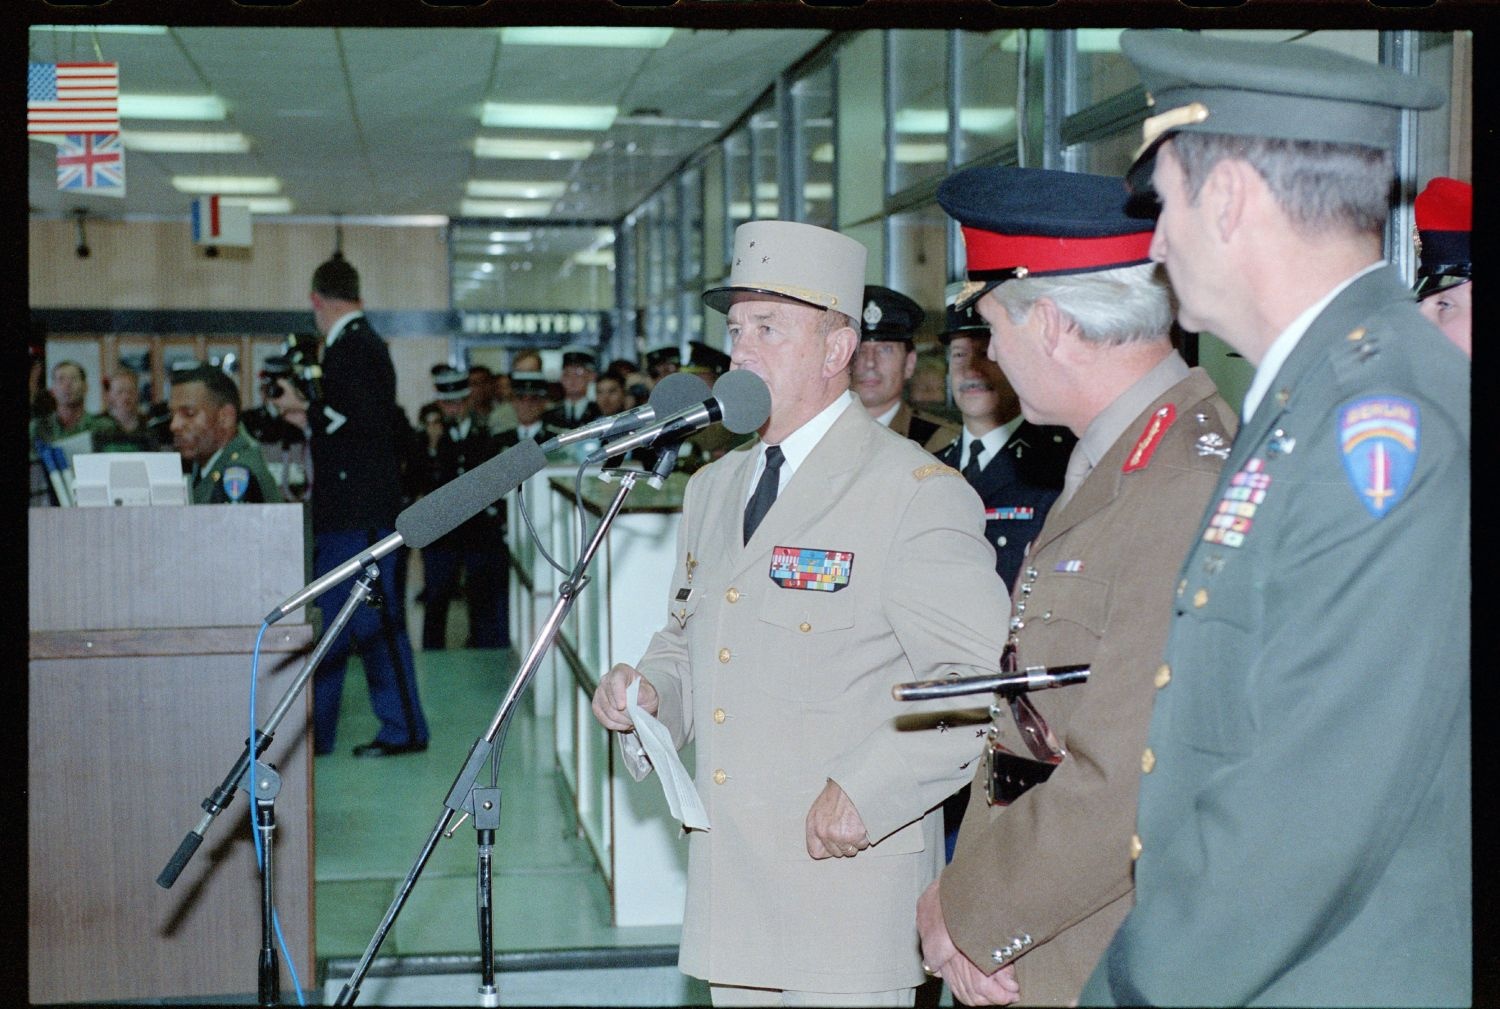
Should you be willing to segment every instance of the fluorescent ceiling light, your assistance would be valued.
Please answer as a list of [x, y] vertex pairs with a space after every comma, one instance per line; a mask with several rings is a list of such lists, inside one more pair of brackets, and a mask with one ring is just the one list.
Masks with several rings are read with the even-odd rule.
[[931, 143], [896, 143], [895, 148], [895, 159], [897, 163], [905, 164], [945, 163], [947, 156], [947, 144], [940, 142]]
[[213, 95], [149, 95], [120, 93], [118, 103], [120, 118], [178, 120], [222, 120], [226, 118], [226, 106], [221, 99]]
[[[966, 132], [985, 134], [998, 134], [1015, 125], [1015, 113], [1012, 108], [962, 108], [959, 112], [959, 127]], [[898, 133], [941, 135], [946, 134], [948, 127], [948, 116], [945, 109], [902, 109], [895, 112], [894, 127]]]
[[1075, 36], [1077, 51], [1089, 53], [1110, 53], [1119, 54], [1120, 50], [1119, 39], [1123, 29], [1078, 29]]
[[613, 124], [618, 111], [617, 106], [532, 104], [484, 102], [481, 113], [481, 125], [487, 127], [506, 127], [540, 129], [591, 130], [606, 130]]
[[[909, 164], [942, 163], [947, 159], [947, 148], [945, 143], [939, 142], [929, 143], [896, 143], [895, 158], [898, 163]], [[813, 150], [812, 161], [819, 163], [831, 163], [833, 159], [833, 144], [824, 143]]]
[[756, 198], [759, 200], [776, 200], [778, 196], [778, 187], [776, 183], [768, 182], [763, 182], [756, 185]]
[[529, 242], [533, 236], [532, 231], [491, 231], [488, 235], [488, 239], [493, 242]]
[[551, 211], [553, 204], [549, 201], [487, 200], [464, 199], [461, 203], [461, 215], [469, 217], [524, 217], [545, 215]]
[[545, 140], [537, 139], [485, 137], [481, 136], [475, 139], [475, 153], [476, 157], [529, 160], [584, 160], [592, 154], [594, 147], [593, 141], [581, 140]]
[[180, 192], [198, 194], [221, 194], [262, 195], [279, 193], [281, 184], [278, 177], [222, 176], [173, 176], [170, 183]]
[[468, 197], [485, 198], [557, 199], [565, 193], [566, 182], [556, 181], [551, 182], [498, 180], [471, 180], [466, 184], [465, 193]]
[[571, 257], [571, 261], [581, 266], [590, 266], [605, 267], [613, 269], [615, 265], [615, 257], [613, 251], [608, 249], [599, 250], [583, 250], [576, 253]]
[[244, 153], [249, 151], [249, 141], [243, 134], [236, 132], [190, 132], [125, 130], [120, 135], [126, 148], [138, 151], [164, 153]]
[[517, 45], [534, 45], [635, 48], [659, 48], [665, 44], [673, 33], [673, 28], [577, 27], [509, 27], [500, 29], [503, 43]]
[[46, 24], [30, 26], [33, 31], [68, 33], [85, 32], [107, 34], [165, 35], [168, 30], [166, 26], [156, 25], [129, 25], [121, 24], [99, 25], [68, 25]]
[[[730, 218], [740, 220], [748, 220], [751, 216], [750, 205], [748, 201], [732, 202], [729, 207]], [[775, 218], [779, 212], [779, 206], [773, 202], [757, 202], [757, 215], [762, 219]]]
[[247, 207], [254, 214], [291, 214], [294, 205], [289, 197], [261, 197], [225, 196], [220, 201], [223, 205]]
[[804, 191], [804, 198], [808, 200], [826, 201], [833, 198], [833, 186], [831, 182], [814, 182], [805, 184]]

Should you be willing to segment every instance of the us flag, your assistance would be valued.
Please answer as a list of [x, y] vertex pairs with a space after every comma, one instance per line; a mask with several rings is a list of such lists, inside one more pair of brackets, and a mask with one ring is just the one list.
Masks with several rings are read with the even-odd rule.
[[118, 133], [65, 135], [57, 151], [57, 169], [58, 189], [121, 197], [125, 196], [124, 153]]
[[118, 109], [119, 79], [117, 63], [28, 63], [28, 135], [55, 134], [119, 133]]

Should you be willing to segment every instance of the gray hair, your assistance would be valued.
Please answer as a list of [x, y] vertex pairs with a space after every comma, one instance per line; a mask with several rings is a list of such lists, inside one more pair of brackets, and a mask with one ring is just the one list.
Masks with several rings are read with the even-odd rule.
[[1002, 282], [993, 293], [1013, 323], [1021, 324], [1039, 299], [1047, 298], [1076, 323], [1083, 337], [1091, 343], [1113, 345], [1167, 339], [1174, 312], [1170, 291], [1156, 264], [1149, 263], [1094, 272], [1021, 278]]
[[862, 338], [862, 331], [858, 320], [847, 314], [835, 309], [827, 308], [815, 324], [815, 333], [819, 336], [825, 336], [837, 330], [846, 326], [854, 330], [856, 336]]
[[1225, 158], [1240, 158], [1252, 166], [1265, 181], [1276, 202], [1300, 232], [1306, 234], [1330, 230], [1378, 235], [1382, 232], [1391, 203], [1394, 168], [1393, 156], [1388, 150], [1352, 144], [1259, 137], [1245, 137], [1214, 133], [1180, 132], [1171, 137], [1172, 150], [1182, 170], [1189, 199], [1196, 204], [1201, 188], [1213, 167]]

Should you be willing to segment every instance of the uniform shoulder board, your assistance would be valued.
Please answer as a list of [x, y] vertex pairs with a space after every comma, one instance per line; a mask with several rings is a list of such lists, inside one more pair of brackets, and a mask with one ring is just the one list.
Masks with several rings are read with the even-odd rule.
[[946, 464], [935, 462], [918, 467], [913, 471], [913, 475], [916, 480], [920, 481], [936, 475], [943, 475], [962, 476], [960, 471]]

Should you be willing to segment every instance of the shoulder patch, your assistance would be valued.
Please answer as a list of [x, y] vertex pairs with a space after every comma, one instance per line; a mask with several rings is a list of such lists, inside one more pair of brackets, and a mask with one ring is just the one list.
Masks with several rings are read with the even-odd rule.
[[919, 481], [935, 475], [948, 475], [961, 477], [960, 471], [946, 464], [935, 462], [918, 467], [913, 472], [913, 477]]
[[1398, 396], [1380, 396], [1355, 399], [1344, 404], [1339, 411], [1339, 441], [1346, 475], [1369, 513], [1377, 519], [1388, 513], [1402, 497], [1415, 471], [1420, 441], [1420, 409], [1414, 401]]
[[1127, 473], [1146, 468], [1166, 432], [1176, 418], [1175, 406], [1169, 403], [1155, 410], [1135, 446], [1127, 456], [1121, 471]]

